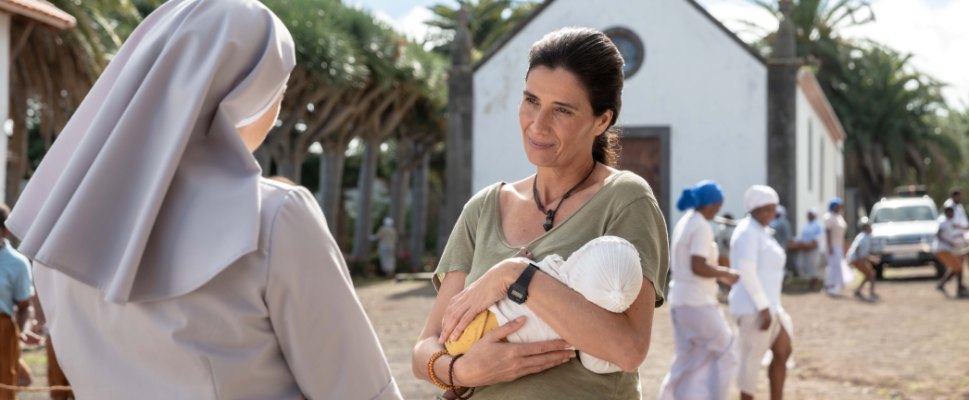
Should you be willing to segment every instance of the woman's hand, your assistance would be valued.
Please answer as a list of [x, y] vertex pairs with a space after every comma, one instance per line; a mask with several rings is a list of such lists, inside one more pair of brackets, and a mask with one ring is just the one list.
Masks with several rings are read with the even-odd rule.
[[513, 381], [523, 376], [533, 374], [565, 363], [575, 357], [575, 353], [565, 341], [559, 340], [517, 344], [504, 342], [504, 338], [524, 326], [525, 317], [520, 317], [483, 335], [481, 339], [473, 345], [468, 352], [454, 363], [454, 384], [463, 387], [475, 387], [491, 385], [497, 383]]
[[772, 321], [772, 317], [770, 313], [770, 309], [767, 308], [760, 311], [759, 313], [761, 321], [761, 325], [760, 329], [763, 331], [767, 331], [769, 328]]
[[456, 341], [474, 318], [478, 314], [505, 297], [509, 287], [521, 273], [528, 264], [521, 259], [513, 258], [498, 263], [473, 283], [452, 298], [445, 310], [442, 320], [442, 329], [439, 339], [439, 343], [444, 344], [447, 340]]
[[740, 273], [734, 270], [728, 269], [725, 270], [723, 275], [718, 278], [720, 282], [731, 286], [735, 284], [740, 278]]

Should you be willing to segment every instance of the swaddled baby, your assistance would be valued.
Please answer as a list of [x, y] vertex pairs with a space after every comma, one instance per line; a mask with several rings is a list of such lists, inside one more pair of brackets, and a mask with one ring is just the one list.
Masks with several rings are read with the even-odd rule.
[[[643, 278], [639, 254], [635, 247], [624, 239], [612, 236], [604, 236], [589, 241], [565, 260], [559, 255], [550, 255], [535, 264], [545, 273], [581, 294], [589, 301], [611, 312], [621, 313], [628, 309], [640, 292]], [[521, 316], [528, 317], [522, 328], [508, 336], [507, 341], [515, 343], [527, 343], [562, 338], [550, 326], [531, 311], [526, 304], [517, 304], [506, 297], [476, 316], [457, 341], [447, 342], [445, 346], [451, 355], [463, 354], [485, 333]], [[581, 352], [578, 358], [588, 370], [601, 374], [622, 371], [617, 365]]]

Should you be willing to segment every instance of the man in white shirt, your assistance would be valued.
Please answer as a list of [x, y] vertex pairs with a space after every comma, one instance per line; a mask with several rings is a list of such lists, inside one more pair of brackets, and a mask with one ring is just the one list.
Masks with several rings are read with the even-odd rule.
[[[953, 223], [957, 229], [969, 230], [969, 219], [961, 201], [961, 191], [958, 187], [951, 190], [951, 197], [945, 200], [942, 208], [952, 207], [954, 212], [953, 219]], [[940, 216], [940, 221], [945, 219], [945, 216]]]
[[806, 223], [797, 239], [788, 245], [788, 250], [793, 251], [795, 255], [798, 275], [801, 277], [810, 279], [809, 286], [810, 290], [814, 291], [818, 290], [820, 284], [818, 270], [821, 244], [824, 234], [824, 229], [818, 221], [818, 211], [812, 207], [807, 213], [807, 223]]
[[841, 214], [843, 203], [840, 198], [834, 198], [829, 203], [828, 208], [829, 212], [825, 214], [824, 219], [825, 234], [827, 245], [826, 249], [828, 261], [828, 266], [825, 279], [825, 286], [829, 295], [834, 296], [839, 296], [845, 285], [842, 262], [845, 251], [844, 243], [847, 224]]

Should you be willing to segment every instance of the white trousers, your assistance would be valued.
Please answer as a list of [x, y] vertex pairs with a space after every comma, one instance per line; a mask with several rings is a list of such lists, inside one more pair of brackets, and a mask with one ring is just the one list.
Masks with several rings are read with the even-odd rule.
[[730, 384], [736, 372], [738, 364], [735, 336], [718, 305], [694, 307], [686, 306], [676, 307], [671, 309], [676, 351], [670, 371], [666, 376], [661, 386], [658, 399], [663, 400], [699, 399], [722, 400], [727, 398]]
[[844, 278], [844, 274], [842, 270], [843, 250], [841, 246], [832, 246], [833, 250], [827, 254], [828, 264], [825, 276], [825, 286], [830, 294], [839, 294], [845, 286]]

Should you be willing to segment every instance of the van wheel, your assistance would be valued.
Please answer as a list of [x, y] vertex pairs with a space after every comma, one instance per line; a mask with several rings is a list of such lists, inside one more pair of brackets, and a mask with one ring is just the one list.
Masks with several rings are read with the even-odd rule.
[[876, 280], [884, 280], [884, 273], [885, 265], [884, 263], [880, 263], [874, 267], [875, 275]]

